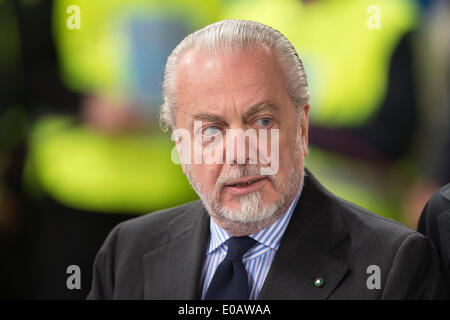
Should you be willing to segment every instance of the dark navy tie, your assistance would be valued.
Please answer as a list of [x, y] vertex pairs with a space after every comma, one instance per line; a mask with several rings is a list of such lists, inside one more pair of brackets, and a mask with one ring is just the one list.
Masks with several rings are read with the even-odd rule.
[[228, 250], [226, 256], [217, 268], [206, 293], [205, 300], [248, 300], [249, 296], [248, 276], [244, 265], [242, 261], [243, 256], [257, 241], [247, 236], [243, 237], [232, 237], [227, 240]]

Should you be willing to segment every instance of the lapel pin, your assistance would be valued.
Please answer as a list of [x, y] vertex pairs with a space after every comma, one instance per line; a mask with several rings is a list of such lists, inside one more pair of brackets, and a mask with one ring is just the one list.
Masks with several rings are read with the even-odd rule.
[[322, 288], [324, 284], [324, 282], [322, 278], [318, 277], [319, 278], [315, 278], [314, 281], [314, 285], [319, 288]]

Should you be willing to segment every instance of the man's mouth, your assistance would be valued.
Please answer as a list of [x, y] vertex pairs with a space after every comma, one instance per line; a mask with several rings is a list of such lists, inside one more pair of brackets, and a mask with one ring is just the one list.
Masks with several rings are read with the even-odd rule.
[[268, 178], [266, 177], [247, 177], [249, 178], [244, 178], [228, 182], [225, 186], [225, 190], [228, 190], [231, 194], [236, 195], [241, 195], [256, 191]]
[[257, 177], [259, 178], [254, 178], [249, 180], [248, 178], [244, 179], [236, 180], [237, 181], [227, 183], [226, 186], [244, 186], [252, 184], [262, 179], [264, 177]]

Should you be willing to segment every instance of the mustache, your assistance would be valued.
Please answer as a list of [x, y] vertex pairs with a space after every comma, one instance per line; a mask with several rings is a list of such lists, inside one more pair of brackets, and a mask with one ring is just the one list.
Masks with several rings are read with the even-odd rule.
[[269, 178], [273, 183], [274, 175], [262, 175], [260, 170], [261, 166], [257, 165], [249, 165], [245, 165], [235, 166], [231, 167], [227, 172], [221, 173], [216, 182], [215, 191], [219, 191], [226, 185], [231, 181], [244, 178], [259, 176], [257, 177]]

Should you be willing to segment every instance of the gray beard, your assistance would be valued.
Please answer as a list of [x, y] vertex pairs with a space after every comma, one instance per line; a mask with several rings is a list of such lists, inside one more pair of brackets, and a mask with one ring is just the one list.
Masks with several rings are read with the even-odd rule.
[[297, 147], [294, 151], [294, 165], [289, 174], [284, 177], [286, 181], [282, 181], [274, 175], [265, 177], [271, 180], [277, 192], [281, 195], [279, 200], [276, 203], [268, 204], [263, 203], [260, 191], [250, 193], [236, 198], [240, 205], [240, 209], [234, 210], [220, 204], [220, 193], [226, 182], [232, 180], [250, 176], [260, 175], [260, 165], [241, 165], [231, 166], [229, 171], [221, 174], [217, 180], [213, 191], [206, 190], [202, 185], [198, 184], [192, 173], [190, 165], [186, 165], [185, 169], [188, 179], [192, 186], [199, 196], [211, 217], [215, 218], [220, 221], [229, 228], [228, 232], [239, 234], [251, 234], [263, 229], [272, 224], [282, 216], [288, 208], [287, 207], [294, 199], [297, 193], [303, 187], [304, 173], [304, 159], [300, 141], [297, 141]]

